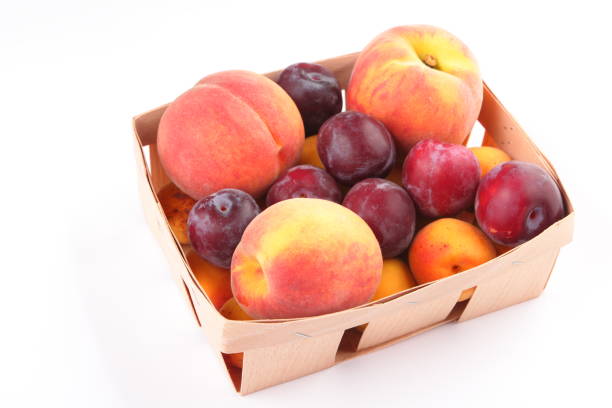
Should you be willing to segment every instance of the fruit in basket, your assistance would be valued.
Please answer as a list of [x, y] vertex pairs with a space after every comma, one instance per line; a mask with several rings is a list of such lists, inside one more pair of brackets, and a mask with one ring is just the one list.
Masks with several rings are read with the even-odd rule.
[[194, 276], [205, 293], [215, 308], [219, 309], [233, 296], [231, 291], [230, 276], [229, 270], [221, 268], [203, 259], [193, 250], [189, 250], [186, 255], [187, 260]]
[[[219, 311], [226, 318], [232, 320], [238, 320], [242, 321], [249, 320], [253, 319], [240, 307], [235, 298], [231, 297], [227, 302], [225, 302]], [[243, 368], [243, 353], [233, 353], [227, 355], [230, 363], [234, 366], [238, 368]]]
[[291, 168], [274, 183], [267, 194], [266, 201], [266, 205], [270, 206], [278, 202], [292, 198], [318, 198], [333, 201], [339, 203], [342, 199], [342, 194], [335, 180], [325, 170], [309, 165], [299, 165]]
[[[409, 250], [408, 257], [410, 268], [416, 281], [420, 284], [444, 278], [477, 266], [496, 257], [496, 249], [483, 232], [475, 226], [466, 222], [452, 218], [441, 218], [427, 225], [417, 233]], [[461, 300], [467, 299], [472, 293], [465, 293]]]
[[277, 82], [289, 95], [298, 107], [303, 120], [307, 136], [318, 133], [320, 126], [329, 118], [342, 110], [342, 97], [341, 88], [336, 78], [328, 69], [318, 64], [308, 63], [298, 63], [285, 68], [281, 73]]
[[464, 210], [453, 216], [453, 218], [455, 218], [469, 223], [475, 225], [475, 215], [472, 211]]
[[395, 147], [392, 137], [383, 124], [369, 116], [359, 112], [344, 112], [334, 116], [323, 124], [318, 135], [317, 148], [320, 158], [328, 172], [343, 184], [350, 185], [369, 177], [385, 177], [389, 172], [395, 161], [396, 154]]
[[421, 213], [428, 217], [437, 217], [454, 215], [468, 208], [473, 204], [475, 195], [480, 179], [480, 169], [477, 159], [469, 149], [460, 145], [439, 142], [429, 139], [417, 143], [411, 150], [404, 161], [403, 170], [403, 184], [410, 194]]
[[395, 163], [392, 167], [389, 173], [385, 178], [386, 179], [399, 185], [402, 185], [402, 173], [403, 157], [400, 161], [397, 157]]
[[558, 186], [549, 174], [537, 165], [525, 162], [511, 161], [499, 165], [491, 170], [482, 180], [476, 196], [475, 211], [478, 223], [484, 232], [496, 243], [508, 246], [515, 246], [527, 241], [540, 233], [565, 215], [563, 199]]
[[498, 165], [502, 163], [507, 162], [512, 160], [510, 156], [505, 152], [498, 148], [487, 146], [482, 146], [480, 147], [471, 147], [470, 149], [477, 159], [479, 163], [481, 171], [481, 178], [485, 176], [491, 169]]
[[189, 212], [195, 203], [193, 199], [181, 191], [172, 183], [170, 183], [162, 188], [158, 194], [158, 198], [171, 229], [179, 243], [184, 245], [189, 244], [189, 240], [187, 230], [187, 221]]
[[314, 135], [306, 138], [303, 147], [298, 163], [299, 164], [308, 164], [319, 168], [324, 169], [324, 166], [318, 154], [317, 149], [317, 144], [318, 136]]
[[378, 300], [410, 288], [416, 286], [417, 284], [407, 264], [399, 259], [393, 258], [384, 260], [380, 283], [372, 299], [373, 300]]
[[189, 239], [194, 250], [203, 258], [214, 264], [223, 268], [229, 268], [234, 250], [238, 244], [246, 227], [260, 212], [258, 205], [250, 195], [237, 189], [223, 189], [198, 201], [193, 207], [189, 214], [188, 221], [188, 229]]
[[205, 77], [197, 85], [180, 96], [167, 107], [160, 121], [157, 138], [157, 145], [161, 162], [169, 178], [183, 191], [197, 200], [224, 188], [237, 188], [257, 197], [265, 192], [279, 175], [294, 164], [299, 156], [304, 139], [303, 124], [298, 110], [291, 98], [273, 81], [261, 75], [244, 71], [225, 71]]
[[350, 308], [369, 302], [379, 283], [383, 261], [379, 246], [374, 233], [360, 217], [345, 207], [327, 200], [303, 198], [295, 198], [280, 202], [266, 209], [250, 223], [233, 255], [231, 269], [232, 291], [238, 302], [247, 314], [255, 318], [293, 318], [320, 315]]
[[414, 235], [416, 214], [413, 202], [409, 195], [402, 187], [388, 180], [377, 178], [369, 178], [358, 183], [351, 188], [343, 200], [343, 205], [353, 211], [366, 221], [378, 239], [383, 257], [388, 258], [396, 256], [407, 249]]
[[[417, 285], [406, 263], [396, 258], [384, 259], [380, 283], [371, 301], [378, 300], [410, 288]], [[357, 330], [362, 331], [366, 328], [366, 324], [357, 326]]]
[[347, 89], [347, 109], [367, 113], [384, 123], [405, 152], [420, 140], [432, 138], [439, 141], [461, 144], [470, 132], [479, 114], [483, 97], [483, 88], [478, 66], [471, 52], [460, 40], [448, 32], [436, 27], [421, 25], [395, 27], [380, 34], [361, 52], [354, 66]]

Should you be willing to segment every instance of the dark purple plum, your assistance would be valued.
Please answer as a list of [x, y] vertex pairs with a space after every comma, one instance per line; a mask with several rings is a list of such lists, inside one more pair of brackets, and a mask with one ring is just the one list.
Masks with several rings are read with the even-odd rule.
[[320, 129], [317, 144], [317, 151], [327, 171], [340, 182], [346, 185], [351, 185], [366, 178], [375, 177], [385, 177], [391, 169], [395, 161], [396, 151], [392, 136], [381, 122], [365, 114], [358, 112], [349, 111], [338, 114], [326, 121]]
[[328, 173], [321, 169], [310, 165], [299, 165], [291, 168], [274, 183], [267, 193], [266, 201], [267, 207], [281, 201], [293, 198], [315, 198], [324, 199], [340, 203], [342, 198], [341, 192], [336, 182]]
[[350, 189], [343, 201], [343, 205], [358, 214], [372, 229], [380, 245], [383, 257], [388, 258], [396, 256], [408, 248], [414, 235], [416, 214], [414, 204], [408, 193], [400, 186], [388, 180], [377, 178], [369, 178], [358, 183]]
[[525, 162], [511, 161], [500, 164], [489, 171], [482, 180], [476, 194], [475, 207], [475, 214], [479, 225], [488, 237], [498, 244], [509, 246], [516, 246], [529, 240], [540, 233], [565, 215], [563, 199], [558, 187], [550, 175], [537, 165]]
[[194, 250], [203, 258], [220, 267], [229, 269], [233, 253], [240, 240], [247, 225], [259, 214], [260, 210], [255, 200], [247, 193], [237, 189], [224, 189], [198, 200], [190, 211], [187, 222], [189, 239]]
[[288, 67], [281, 73], [277, 82], [290, 96], [296, 104], [300, 112], [305, 126], [306, 136], [317, 134], [321, 125], [329, 118], [342, 110], [342, 97], [340, 85], [332, 73], [321, 65], [309, 63], [297, 63]]

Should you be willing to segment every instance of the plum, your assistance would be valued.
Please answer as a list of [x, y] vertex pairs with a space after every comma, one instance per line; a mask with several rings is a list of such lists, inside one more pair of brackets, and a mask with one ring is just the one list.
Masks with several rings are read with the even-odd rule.
[[298, 165], [290, 169], [275, 182], [267, 193], [266, 201], [267, 207], [280, 201], [292, 198], [317, 198], [324, 199], [340, 203], [342, 196], [340, 189], [334, 179], [322, 169], [309, 165]]
[[336, 78], [328, 69], [318, 64], [308, 63], [296, 63], [284, 69], [277, 82], [289, 95], [297, 106], [302, 117], [307, 137], [316, 134], [323, 123], [330, 117], [342, 111], [342, 97], [341, 88]]
[[361, 180], [372, 177], [385, 177], [389, 172], [395, 161], [396, 151], [392, 136], [381, 122], [365, 114], [358, 112], [344, 112], [334, 116], [324, 123], [319, 132], [317, 144], [317, 151], [327, 171], [339, 181], [344, 184], [351, 185]]
[[194, 250], [203, 258], [217, 266], [228, 269], [230, 266], [233, 253], [240, 240], [247, 225], [259, 214], [260, 210], [255, 200], [246, 192], [236, 189], [224, 189], [201, 199], [194, 205], [189, 214], [187, 223], [188, 227], [188, 236]]
[[427, 139], [419, 142], [412, 148], [405, 159], [402, 171], [402, 182], [417, 206], [420, 213], [427, 217], [441, 217], [454, 215], [471, 207], [480, 181], [480, 168], [477, 159], [469, 149], [462, 145], [438, 142], [431, 139]]
[[525, 242], [537, 235], [565, 215], [564, 203], [560, 190], [550, 175], [537, 165], [519, 161], [510, 161], [496, 166], [482, 179], [476, 195], [475, 206], [475, 213], [479, 226], [491, 240], [498, 244], [508, 246], [515, 246]]
[[357, 213], [372, 229], [380, 245], [383, 257], [388, 258], [396, 256], [408, 248], [415, 232], [415, 220], [416, 216], [414, 204], [408, 193], [400, 186], [388, 180], [377, 178], [369, 178], [358, 183], [351, 188], [343, 201], [343, 205]]

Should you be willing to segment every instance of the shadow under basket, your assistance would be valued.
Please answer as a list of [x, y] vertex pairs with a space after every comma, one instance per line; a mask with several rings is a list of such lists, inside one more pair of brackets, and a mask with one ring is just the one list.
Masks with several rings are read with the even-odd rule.
[[[170, 181], [159, 162], [156, 145], [158, 123], [167, 105], [134, 117], [135, 143], [139, 188], [146, 219], [169, 261], [171, 272], [195, 317], [196, 323], [202, 327], [212, 345], [218, 352], [222, 364], [239, 394], [247, 394], [315, 372], [450, 322], [466, 320], [537, 297], [545, 288], [561, 247], [572, 240], [574, 220], [574, 210], [553, 167], [485, 84], [484, 98], [479, 120], [486, 133], [485, 139], [492, 140], [515, 159], [537, 164], [548, 172], [560, 187], [568, 215], [531, 240], [482, 265], [444, 279], [426, 284], [369, 304], [336, 313], [301, 319], [254, 321], [235, 321], [225, 319], [213, 306], [195, 279], [186, 260], [184, 250], [173, 235], [156, 194]], [[317, 62], [332, 70], [342, 87], [346, 87], [357, 53]], [[237, 369], [228, 363], [229, 354], [243, 353], [243, 369]], [[467, 290], [473, 290], [472, 297], [459, 303], [460, 294]], [[278, 71], [266, 75], [274, 80], [279, 75]], [[356, 328], [365, 324], [363, 332]]]

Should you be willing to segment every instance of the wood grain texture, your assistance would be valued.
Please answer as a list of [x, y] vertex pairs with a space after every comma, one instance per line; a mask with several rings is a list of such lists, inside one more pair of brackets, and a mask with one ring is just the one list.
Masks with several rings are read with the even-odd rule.
[[559, 249], [552, 249], [535, 258], [518, 261], [512, 263], [509, 271], [478, 285], [467, 306], [459, 319], [461, 322], [488, 313], [537, 297], [543, 291], [559, 253]]
[[261, 389], [297, 378], [330, 367], [335, 364], [336, 353], [344, 331], [339, 331], [321, 336], [313, 337], [297, 337], [294, 341], [271, 347], [262, 348], [246, 351], [244, 357], [240, 394], [248, 394]]
[[379, 345], [393, 339], [419, 330], [444, 320], [449, 314], [457, 302], [461, 291], [456, 291], [435, 298], [428, 301], [410, 304], [392, 314], [383, 316], [370, 321], [364, 331], [358, 346], [359, 350]]

